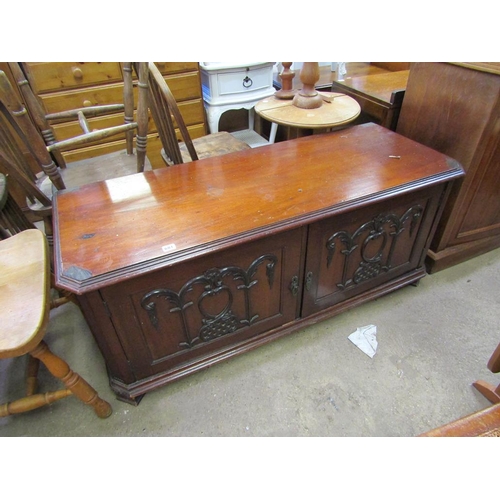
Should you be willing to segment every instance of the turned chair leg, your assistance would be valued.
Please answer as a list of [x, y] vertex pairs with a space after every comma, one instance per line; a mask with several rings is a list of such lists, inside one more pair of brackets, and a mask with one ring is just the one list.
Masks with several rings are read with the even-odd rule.
[[28, 361], [26, 383], [26, 395], [31, 396], [35, 394], [38, 388], [38, 378], [39, 360], [28, 355]]
[[500, 385], [497, 387], [493, 386], [493, 385], [481, 380], [480, 380], [473, 383], [472, 385], [485, 397], [492, 403], [500, 403]]
[[85, 404], [92, 406], [97, 416], [101, 418], [106, 418], [111, 415], [112, 409], [109, 403], [99, 397], [94, 388], [88, 384], [88, 382], [79, 375], [71, 370], [68, 364], [62, 359], [51, 352], [46, 343], [43, 340], [34, 350], [30, 352], [30, 355], [39, 360], [44, 364], [52, 375], [61, 380], [72, 393]]
[[38, 382], [37, 378], [39, 366], [39, 360], [28, 355], [26, 397], [14, 401], [0, 405], [0, 417], [5, 417], [11, 415], [22, 413], [43, 407], [72, 394], [69, 389], [65, 389], [51, 392], [41, 393], [36, 393], [38, 386]]

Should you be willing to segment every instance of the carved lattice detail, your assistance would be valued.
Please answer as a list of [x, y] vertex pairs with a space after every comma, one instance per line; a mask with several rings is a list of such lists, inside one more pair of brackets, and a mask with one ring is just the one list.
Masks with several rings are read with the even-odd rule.
[[[141, 305], [148, 313], [149, 318], [155, 329], [159, 329], [159, 321], [157, 313], [157, 299], [163, 298], [174, 306], [168, 311], [181, 314], [185, 341], [180, 343], [180, 347], [191, 347], [200, 341], [207, 341], [234, 332], [243, 325], [250, 325], [258, 318], [258, 314], [252, 314], [250, 298], [250, 289], [259, 282], [254, 278], [260, 265], [267, 261], [266, 268], [266, 275], [269, 287], [272, 288], [277, 257], [271, 254], [265, 254], [253, 261], [246, 271], [239, 266], [230, 266], [222, 268], [213, 268], [208, 270], [202, 275], [193, 278], [184, 284], [178, 292], [168, 289], [156, 289], [144, 295], [141, 301]], [[202, 325], [197, 335], [193, 336], [190, 331], [187, 320], [186, 310], [195, 304], [187, 296], [196, 284], [204, 285], [204, 290], [197, 299], [197, 306], [202, 318]], [[233, 291], [224, 283], [224, 279], [230, 275], [234, 281], [240, 281], [236, 288], [244, 294], [245, 310], [245, 317], [238, 319], [232, 310], [233, 298]], [[223, 294], [227, 296], [224, 307], [216, 314], [212, 314], [206, 310], [203, 303], [208, 297], [219, 296]]]
[[[342, 280], [336, 285], [342, 290], [376, 277], [382, 272], [386, 272], [391, 269], [392, 259], [399, 236], [405, 229], [405, 223], [410, 220], [409, 234], [412, 235], [424, 209], [419, 205], [415, 205], [407, 210], [402, 217], [392, 214], [379, 214], [371, 220], [363, 224], [352, 234], [345, 230], [338, 231], [328, 238], [326, 245], [328, 250], [327, 259], [327, 267], [330, 266], [338, 244], [342, 245], [340, 252], [344, 257]], [[354, 251], [360, 247], [361, 260], [352, 277], [348, 278], [349, 263]], [[368, 245], [380, 239], [378, 250], [374, 255], [368, 256]], [[383, 260], [384, 252], [390, 239], [390, 245], [387, 257]], [[363, 240], [361, 235], [366, 235]]]

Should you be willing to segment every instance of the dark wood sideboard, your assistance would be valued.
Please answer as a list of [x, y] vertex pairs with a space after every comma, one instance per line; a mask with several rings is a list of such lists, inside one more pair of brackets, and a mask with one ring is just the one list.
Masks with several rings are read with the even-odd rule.
[[105, 359], [112, 388], [119, 399], [136, 404], [145, 393], [177, 379], [421, 279], [426, 274], [424, 260], [445, 200], [455, 179], [462, 177], [463, 169], [455, 160], [371, 122], [324, 135], [312, 136], [91, 185], [76, 190], [56, 193], [54, 212], [55, 268], [57, 285], [77, 294], [83, 313]]
[[466, 174], [462, 182], [455, 185], [446, 205], [442, 218], [430, 247], [427, 263], [429, 272], [441, 270], [500, 246], [500, 63], [412, 63], [407, 86], [397, 128], [397, 132], [456, 159], [462, 164]]

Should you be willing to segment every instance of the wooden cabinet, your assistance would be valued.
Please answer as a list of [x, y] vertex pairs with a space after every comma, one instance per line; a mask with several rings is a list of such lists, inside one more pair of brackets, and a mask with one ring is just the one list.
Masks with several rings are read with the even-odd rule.
[[[65, 62], [59, 63], [49, 62], [23, 63], [28, 72], [30, 80], [36, 93], [40, 96], [48, 114], [76, 108], [123, 102], [123, 80], [121, 62]], [[169, 85], [180, 109], [192, 138], [200, 137], [206, 134], [206, 127], [198, 62], [162, 62], [157, 64]], [[64, 153], [65, 159], [69, 162], [92, 157], [124, 149], [126, 140], [114, 136], [91, 146], [77, 147]], [[164, 166], [160, 155], [161, 145], [153, 120], [150, 119], [148, 142], [148, 156], [154, 168]], [[76, 120], [59, 123], [54, 126], [57, 140], [63, 140], [81, 133], [81, 128]], [[89, 119], [90, 126], [97, 129], [123, 124], [123, 113], [113, 113], [108, 115]]]
[[361, 76], [347, 77], [342, 81], [332, 81], [331, 91], [335, 92], [343, 93], [355, 99], [360, 105], [361, 109], [361, 113], [356, 123], [362, 123], [370, 121], [386, 127], [392, 130], [396, 129], [400, 111], [404, 96], [409, 73], [408, 69], [399, 71], [390, 71], [386, 72]]
[[397, 129], [399, 133], [457, 159], [464, 167], [466, 175], [462, 182], [454, 187], [429, 250], [428, 267], [431, 272], [440, 270], [500, 246], [500, 63], [412, 63], [408, 83]]
[[333, 133], [302, 138], [115, 180], [57, 193], [54, 208], [55, 275], [58, 286], [76, 293], [87, 321], [105, 359], [111, 384], [119, 399], [133, 403], [150, 390], [328, 317], [425, 277], [424, 259], [452, 181], [464, 175], [456, 161], [374, 124], [365, 124]]

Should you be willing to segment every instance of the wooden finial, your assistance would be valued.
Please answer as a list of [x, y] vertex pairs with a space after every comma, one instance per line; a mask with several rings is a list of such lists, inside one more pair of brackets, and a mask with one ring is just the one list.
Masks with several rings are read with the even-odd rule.
[[281, 80], [282, 84], [282, 88], [275, 92], [275, 96], [280, 99], [291, 99], [296, 95], [296, 90], [293, 90], [293, 85], [292, 81], [295, 75], [295, 73], [290, 68], [293, 63], [291, 62], [282, 62], [283, 68], [284, 68], [279, 76]]
[[316, 90], [315, 85], [320, 77], [319, 66], [319, 62], [304, 62], [300, 74], [300, 79], [303, 85], [303, 88], [297, 92], [293, 100], [293, 105], [300, 108], [309, 109], [313, 109], [321, 107], [322, 103], [322, 98]]

